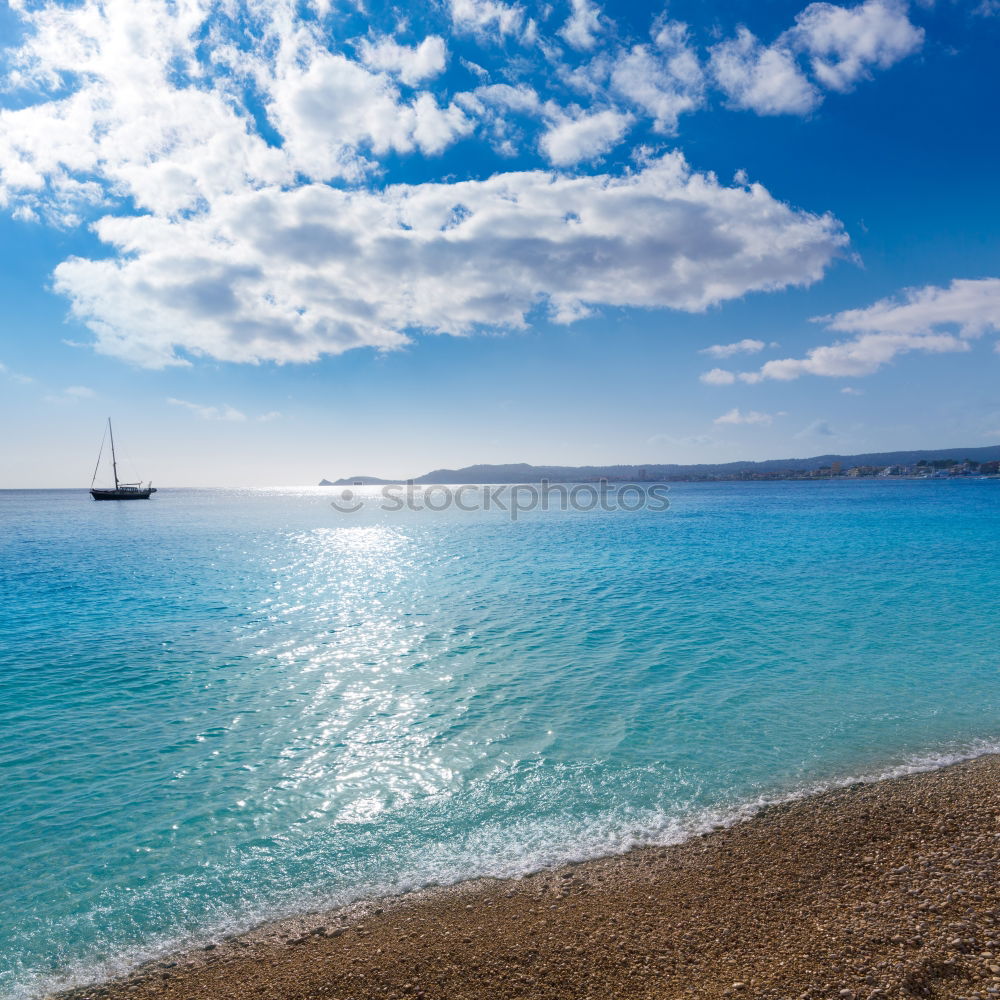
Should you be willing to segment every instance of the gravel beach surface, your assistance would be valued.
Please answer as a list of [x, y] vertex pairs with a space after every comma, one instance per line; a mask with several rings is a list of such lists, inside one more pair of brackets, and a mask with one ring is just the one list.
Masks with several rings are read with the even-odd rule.
[[203, 949], [144, 966], [129, 978], [64, 994], [74, 1000], [260, 1000], [449, 998], [614, 998], [761, 997], [854, 1000], [904, 996], [1000, 999], [1000, 756], [986, 756], [931, 772], [841, 789], [765, 810], [752, 819], [671, 848], [649, 848], [509, 881], [476, 881], [268, 925]]

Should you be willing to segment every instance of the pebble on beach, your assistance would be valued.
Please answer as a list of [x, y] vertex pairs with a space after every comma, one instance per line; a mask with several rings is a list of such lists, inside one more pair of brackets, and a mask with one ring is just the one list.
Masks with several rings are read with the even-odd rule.
[[764, 811], [755, 818], [673, 847], [643, 849], [513, 881], [484, 881], [423, 892], [260, 928], [244, 936], [139, 969], [129, 978], [63, 995], [68, 1000], [401, 1000], [508, 1000], [666, 1000], [714, 997], [780, 1000], [887, 1000], [891, 998], [1000, 999], [1000, 756], [987, 756], [936, 771], [838, 790]]

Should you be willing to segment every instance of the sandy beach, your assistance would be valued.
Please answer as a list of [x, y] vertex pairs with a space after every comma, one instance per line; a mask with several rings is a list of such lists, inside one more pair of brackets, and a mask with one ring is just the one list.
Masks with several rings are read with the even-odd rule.
[[985, 1000], [1000, 994], [1000, 757], [989, 756], [930, 772], [837, 790], [765, 810], [753, 819], [670, 848], [648, 848], [510, 881], [482, 881], [438, 889], [261, 927], [246, 935], [146, 966], [125, 980], [74, 991], [63, 997], [144, 1000], [263, 1000], [435, 998], [668, 998], [741, 996], [787, 998], [970, 997]]

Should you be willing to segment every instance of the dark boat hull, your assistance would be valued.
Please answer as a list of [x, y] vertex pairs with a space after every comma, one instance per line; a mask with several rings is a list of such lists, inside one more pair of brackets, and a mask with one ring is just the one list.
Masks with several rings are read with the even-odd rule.
[[96, 501], [115, 500], [148, 500], [155, 489], [149, 488], [129, 490], [115, 489], [98, 489], [94, 488], [90, 490], [92, 498]]

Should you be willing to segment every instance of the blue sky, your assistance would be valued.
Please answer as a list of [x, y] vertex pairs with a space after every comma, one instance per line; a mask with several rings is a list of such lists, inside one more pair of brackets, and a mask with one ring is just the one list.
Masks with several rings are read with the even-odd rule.
[[997, 335], [1000, 331], [1000, 131], [996, 107], [1000, 5], [990, 0], [626, 4], [452, 0], [410, 8], [370, 4], [129, 0], [17, 1], [0, 11], [0, 238], [1, 486], [85, 485], [108, 413], [138, 474], [165, 485], [294, 485], [352, 473], [399, 476], [478, 462], [592, 463], [713, 461], [1000, 443]]

